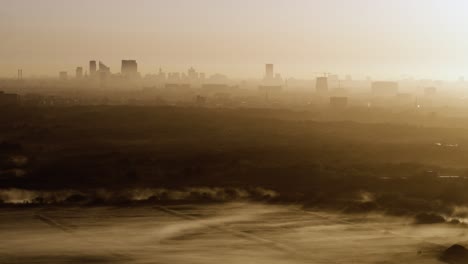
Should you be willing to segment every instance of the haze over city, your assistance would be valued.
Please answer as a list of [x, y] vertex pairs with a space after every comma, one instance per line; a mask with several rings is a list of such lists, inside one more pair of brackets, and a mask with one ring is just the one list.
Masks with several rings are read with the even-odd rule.
[[460, 0], [165, 0], [0, 0], [0, 251], [0, 264], [112, 264], [222, 264], [352, 264], [468, 264], [468, 97], [468, 21], [465, 17], [468, 4]]
[[60, 70], [72, 71], [77, 64], [84, 64], [94, 57], [106, 62], [112, 69], [118, 69], [122, 58], [131, 58], [139, 61], [142, 74], [155, 72], [161, 67], [171, 71], [181, 71], [193, 65], [211, 73], [222, 73], [239, 78], [256, 77], [260, 72], [258, 66], [265, 63], [275, 63], [285, 77], [310, 78], [312, 72], [329, 71], [344, 75], [349, 74], [362, 78], [370, 75], [376, 78], [393, 79], [405, 76], [428, 79], [454, 79], [467, 74], [468, 53], [465, 48], [468, 44], [466, 36], [468, 25], [464, 12], [468, 7], [465, 1], [419, 0], [372, 1], [368, 0], [345, 1], [273, 0], [204, 0], [196, 1], [184, 0], [164, 1], [142, 0], [131, 1], [119, 0], [115, 1], [3, 0], [0, 12], [0, 32], [3, 40], [0, 50], [0, 77], [16, 77], [16, 69], [24, 69], [24, 77], [45, 75], [54, 76]]

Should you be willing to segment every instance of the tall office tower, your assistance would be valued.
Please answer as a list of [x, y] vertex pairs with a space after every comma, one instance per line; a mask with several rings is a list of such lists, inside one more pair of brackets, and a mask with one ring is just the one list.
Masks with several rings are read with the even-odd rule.
[[166, 79], [166, 74], [160, 67], [158, 75], [158, 80], [161, 81], [165, 81]]
[[101, 87], [105, 87], [107, 85], [107, 81], [111, 74], [110, 69], [110, 67], [109, 67], [100, 61], [99, 62], [99, 68], [98, 75]]
[[96, 61], [93, 60], [89, 62], [89, 73], [91, 77], [94, 77], [96, 75], [97, 71], [97, 65]]
[[129, 78], [136, 78], [138, 75], [138, 65], [136, 61], [137, 60], [122, 60], [121, 69], [121, 74], [126, 77]]
[[192, 67], [188, 70], [188, 77], [191, 81], [198, 80], [199, 76], [198, 72]]
[[100, 61], [99, 64], [99, 72], [104, 73], [110, 73], [110, 67], [109, 67]]
[[67, 80], [68, 78], [68, 73], [66, 71], [63, 71], [59, 72], [59, 79], [62, 80]]
[[316, 80], [316, 92], [319, 93], [324, 93], [328, 92], [328, 78], [326, 77], [318, 77]]
[[76, 70], [76, 78], [79, 79], [83, 78], [83, 68], [81, 67], [77, 67]]
[[265, 80], [272, 80], [274, 77], [274, 65], [272, 64], [266, 64], [265, 67]]

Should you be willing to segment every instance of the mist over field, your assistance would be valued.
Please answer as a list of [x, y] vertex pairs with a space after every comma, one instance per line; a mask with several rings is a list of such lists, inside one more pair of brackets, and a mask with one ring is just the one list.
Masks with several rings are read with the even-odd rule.
[[200, 263], [227, 261], [231, 263], [241, 263], [252, 259], [260, 263], [348, 263], [350, 259], [363, 263], [439, 263], [447, 259], [445, 253], [453, 244], [465, 244], [468, 210], [466, 205], [465, 128], [446, 125], [434, 127], [395, 123], [316, 121], [316, 115], [304, 112], [269, 110], [242, 110], [159, 107], [100, 106], [96, 107], [36, 108], [10, 108], [8, 112], [0, 113], [2, 137], [2, 180], [0, 188], [2, 236], [9, 242], [0, 246], [1, 263], [144, 263], [156, 261], [163, 263], [195, 262]]
[[[120, 208], [108, 207], [78, 208], [37, 208], [33, 210], [8, 209], [2, 212], [3, 238], [10, 242], [0, 247], [3, 263], [151, 263], [155, 261], [162, 263], [216, 263], [220, 261], [231, 263], [244, 263], [254, 259], [256, 263], [347, 263], [354, 261], [361, 263], [440, 263], [437, 259], [446, 245], [452, 243], [453, 239], [465, 236], [467, 228], [441, 225], [412, 226], [410, 219], [384, 216], [379, 214], [357, 215], [352, 216], [320, 211], [304, 211], [296, 206], [280, 206], [240, 203], [229, 203], [222, 205]], [[20, 221], [8, 221], [19, 216]], [[354, 244], [359, 243], [359, 250]]]
[[100, 0], [65, 1], [61, 0], [0, 0], [0, 223], [0, 264], [47, 263], [212, 264], [381, 263], [468, 264], [468, 103], [466, 13], [468, 3], [454, 0], [396, 0], [390, 1], [350, 0]]

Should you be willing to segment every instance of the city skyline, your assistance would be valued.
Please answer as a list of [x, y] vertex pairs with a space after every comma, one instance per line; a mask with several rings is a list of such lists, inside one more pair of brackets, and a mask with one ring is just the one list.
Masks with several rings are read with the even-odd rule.
[[[272, 63], [263, 63], [265, 64], [255, 65], [255, 72], [256, 76], [230, 76], [220, 71], [208, 72], [205, 71], [201, 74], [207, 74], [210, 76], [222, 75], [234, 80], [249, 80], [281, 79], [314, 80], [322, 76], [334, 76], [341, 80], [346, 80], [350, 79], [359, 80], [376, 80], [399, 81], [409, 80], [420, 81], [445, 81], [449, 82], [453, 81], [460, 82], [465, 82], [465, 75], [459, 75], [452, 79], [446, 79], [428, 78], [406, 74], [391, 76], [372, 76], [367, 74], [355, 75], [335, 72], [321, 71], [311, 71], [308, 75], [301, 78], [297, 78], [291, 75], [284, 75], [276, 71], [272, 77], [272, 67], [276, 68], [276, 64]], [[165, 73], [169, 74], [173, 73], [190, 75], [190, 71], [200, 68], [189, 65], [182, 65], [176, 68], [167, 68], [162, 66], [149, 72], [142, 73], [138, 70], [142, 68], [138, 61], [133, 59], [125, 59], [119, 60], [119, 65], [111, 64], [115, 67], [109, 67], [107, 63], [102, 60], [92, 59], [83, 64], [77, 64], [69, 69], [63, 70], [63, 67], [58, 71], [59, 75], [63, 73], [73, 75], [78, 78], [90, 76], [99, 71], [97, 63], [110, 75], [115, 76], [131, 77], [131, 79], [140, 78], [147, 78], [158, 74]], [[26, 79], [57, 78], [57, 71], [53, 73], [39, 75], [35, 74], [23, 75], [24, 69], [20, 68], [15, 70], [14, 75], [6, 76], [0, 76], [0, 79]], [[268, 69], [260, 70], [264, 66]], [[87, 65], [85, 68], [83, 65]]]
[[237, 264], [374, 263], [468, 264], [468, 78], [467, 0], [27, 0], [0, 0], [0, 222], [1, 230], [0, 263], [189, 264]]
[[266, 63], [275, 63], [287, 77], [307, 78], [315, 71], [332, 71], [341, 75], [350, 74], [363, 77], [369, 75], [379, 78], [395, 78], [402, 75], [411, 75], [417, 78], [455, 79], [466, 74], [468, 55], [464, 50], [467, 41], [464, 36], [467, 26], [463, 12], [468, 5], [460, 1], [420, 0], [383, 2], [362, 0], [352, 1], [335, 0], [324, 2], [299, 0], [291, 1], [276, 0], [232, 1], [220, 0], [186, 1], [112, 1], [112, 9], [106, 1], [98, 2], [87, 0], [71, 3], [54, 0], [36, 1], [5, 1], [0, 14], [0, 30], [5, 41], [1, 50], [0, 77], [14, 77], [18, 68], [24, 70], [24, 76], [39, 75], [55, 76], [58, 71], [74, 71], [77, 62], [96, 57], [108, 62], [111, 69], [119, 69], [120, 58], [132, 58], [140, 62], [142, 74], [154, 72], [161, 66], [173, 72], [192, 66], [214, 73], [220, 72], [241, 78], [255, 77], [259, 74], [258, 65]]

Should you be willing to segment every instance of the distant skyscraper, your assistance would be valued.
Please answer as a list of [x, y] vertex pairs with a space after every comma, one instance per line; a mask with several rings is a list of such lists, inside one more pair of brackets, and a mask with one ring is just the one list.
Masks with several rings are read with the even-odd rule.
[[98, 74], [99, 72], [99, 78], [101, 87], [102, 87], [106, 86], [107, 80], [111, 73], [110, 70], [110, 68], [100, 61], [99, 62], [99, 69]]
[[328, 92], [328, 78], [326, 77], [318, 77], [316, 80], [316, 92], [320, 93], [324, 93]]
[[68, 78], [68, 73], [66, 71], [63, 71], [59, 72], [59, 79], [62, 80], [67, 80]]
[[96, 75], [97, 71], [97, 65], [96, 61], [93, 60], [89, 62], [89, 73], [91, 77], [94, 77]]
[[273, 80], [274, 78], [274, 65], [272, 64], [266, 64], [265, 67], [265, 80]]
[[122, 60], [121, 70], [121, 74], [124, 76], [128, 78], [136, 78], [138, 75], [138, 65], [136, 61], [137, 60]]
[[76, 78], [79, 79], [83, 78], [83, 68], [81, 67], [77, 67], [76, 70]]
[[166, 79], [166, 74], [160, 67], [158, 75], [158, 80], [161, 81], [165, 81]]
[[99, 72], [110, 73], [110, 68], [106, 65], [100, 61], [99, 64]]
[[198, 80], [199, 76], [198, 72], [192, 67], [188, 70], [188, 77], [191, 81]]

